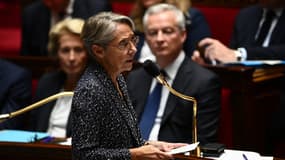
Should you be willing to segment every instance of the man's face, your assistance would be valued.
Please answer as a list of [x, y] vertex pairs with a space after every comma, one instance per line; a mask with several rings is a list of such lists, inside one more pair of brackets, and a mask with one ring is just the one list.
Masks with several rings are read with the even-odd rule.
[[146, 35], [146, 40], [151, 50], [156, 57], [157, 61], [164, 60], [171, 61], [175, 59], [181, 51], [183, 47], [183, 44], [186, 38], [186, 32], [180, 29], [177, 24], [176, 17], [174, 13], [170, 11], [164, 11], [159, 13], [150, 15], [147, 22], [146, 27], [145, 33]]

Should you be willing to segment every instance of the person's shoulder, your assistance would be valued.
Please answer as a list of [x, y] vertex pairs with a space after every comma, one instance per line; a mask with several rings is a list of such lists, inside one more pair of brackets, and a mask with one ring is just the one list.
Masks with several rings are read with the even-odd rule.
[[203, 15], [202, 11], [199, 9], [195, 7], [191, 7], [189, 10], [190, 15]]
[[188, 16], [190, 20], [192, 25], [195, 25], [200, 24], [198, 25], [205, 24], [207, 22], [206, 19], [206, 18], [202, 11], [201, 12], [198, 8], [192, 7], [189, 9], [189, 16]]
[[191, 20], [203, 17], [204, 18], [205, 17], [203, 13], [200, 9], [193, 7], [191, 7], [188, 11], [190, 12], [188, 12], [190, 16], [190, 19], [193, 19]]
[[216, 73], [215, 73], [209, 69], [195, 62], [190, 59], [188, 59], [187, 62], [186, 66], [187, 64], [189, 68], [192, 69], [193, 72], [195, 76], [198, 76], [205, 79], [217, 78], [218, 77]]
[[39, 1], [36, 1], [26, 6], [23, 10], [23, 14], [30, 14], [28, 15], [34, 14], [38, 12], [40, 12], [44, 10], [46, 10], [47, 7], [45, 6], [41, 0], [37, 0]]
[[[92, 0], [85, 0], [87, 4], [93, 4], [94, 7], [96, 4], [97, 8], [98, 6], [102, 8], [102, 9], [107, 11], [112, 9], [111, 6], [111, 1], [109, 0], [99, 0], [101, 1], [97, 0], [99, 1], [94, 0], [96, 1]], [[74, 0], [80, 2], [82, 3], [80, 0]]]
[[40, 79], [40, 81], [53, 81], [57, 79], [62, 79], [64, 77], [64, 73], [60, 71], [51, 71], [53, 72], [48, 72], [42, 75]]
[[[29, 71], [24, 68], [13, 63], [2, 59], [0, 59], [0, 66], [2, 67], [0, 67], [2, 71], [2, 73], [7, 73], [8, 76], [8, 74], [11, 75], [29, 75], [30, 73]], [[12, 72], [14, 74], [9, 74]]]
[[136, 84], [141, 81], [144, 80], [145, 80], [146, 77], [150, 76], [144, 69], [143, 67], [138, 67], [140, 68], [134, 69], [130, 72], [128, 73], [126, 77], [126, 81], [128, 85]]
[[103, 86], [104, 86], [104, 83], [105, 77], [103, 77], [103, 73], [97, 68], [93, 65], [89, 65], [84, 72], [81, 77], [79, 81], [78, 80], [78, 85], [77, 85], [79, 89], [91, 89], [91, 90], [95, 88], [98, 89]]
[[83, 74], [78, 82], [74, 92], [75, 94], [74, 99], [75, 97], [78, 101], [83, 100], [87, 98], [90, 98], [94, 101], [92, 102], [99, 101], [107, 100], [110, 95], [108, 94], [109, 92], [110, 87], [113, 87], [108, 83], [106, 83], [107, 77], [105, 77], [104, 73], [99, 73], [101, 72], [95, 69], [97, 68], [88, 67]]
[[140, 75], [144, 73], [144, 71], [143, 67], [139, 67], [139, 68], [134, 69], [130, 71], [127, 75], [127, 77], [133, 77], [134, 76], [135, 77]]
[[248, 6], [244, 8], [241, 9], [238, 15], [243, 16], [247, 16], [260, 11], [262, 8], [258, 5], [252, 5]]

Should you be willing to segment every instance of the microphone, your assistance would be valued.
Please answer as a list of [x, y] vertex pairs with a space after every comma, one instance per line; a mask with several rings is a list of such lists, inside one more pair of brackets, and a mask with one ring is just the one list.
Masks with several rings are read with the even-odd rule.
[[144, 60], [143, 66], [144, 70], [150, 75], [158, 80], [160, 84], [161, 83], [163, 85], [167, 85], [167, 80], [166, 82], [165, 78], [161, 72], [159, 66], [155, 63], [150, 60], [146, 60], [145, 62]]
[[33, 104], [19, 110], [9, 113], [5, 114], [1, 114], [0, 117], [0, 123], [1, 123], [9, 119], [17, 116], [22, 114], [39, 107], [42, 106], [42, 105], [59, 98], [60, 97], [73, 96], [73, 92], [60, 92], [62, 93], [58, 93], [48, 97], [44, 99]]
[[[160, 83], [165, 86], [166, 86], [169, 91], [176, 96], [181, 98], [185, 100], [193, 102], [193, 115], [192, 134], [192, 139], [193, 143], [197, 143], [198, 139], [197, 138], [197, 102], [195, 98], [193, 97], [188, 96], [178, 92], [171, 87], [168, 83], [163, 75], [160, 71], [160, 69], [158, 65], [150, 60], [146, 60], [143, 64], [143, 67], [146, 72], [153, 77]], [[200, 147], [198, 146], [194, 151], [194, 153], [197, 157], [201, 157]]]

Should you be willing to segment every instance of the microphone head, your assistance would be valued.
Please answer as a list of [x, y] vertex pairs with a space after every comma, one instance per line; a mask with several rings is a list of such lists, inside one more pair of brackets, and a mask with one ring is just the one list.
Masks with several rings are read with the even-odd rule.
[[145, 62], [144, 60], [143, 67], [147, 73], [151, 75], [151, 76], [155, 78], [161, 74], [160, 71], [159, 66], [155, 63], [150, 60], [146, 60]]

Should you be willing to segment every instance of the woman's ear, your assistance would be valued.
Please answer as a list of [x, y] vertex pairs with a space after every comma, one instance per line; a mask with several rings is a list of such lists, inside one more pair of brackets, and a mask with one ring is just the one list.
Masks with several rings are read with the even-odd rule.
[[98, 45], [94, 44], [92, 46], [92, 50], [94, 55], [99, 58], [103, 58], [104, 54], [104, 48]]

